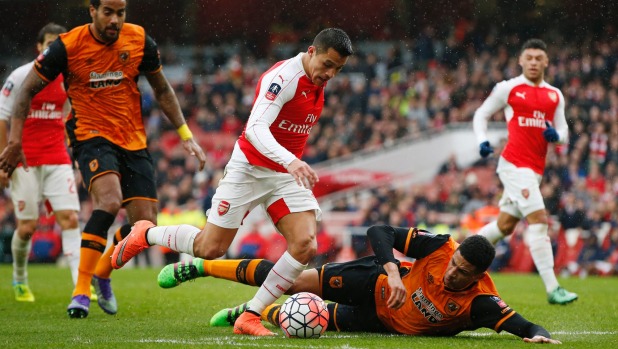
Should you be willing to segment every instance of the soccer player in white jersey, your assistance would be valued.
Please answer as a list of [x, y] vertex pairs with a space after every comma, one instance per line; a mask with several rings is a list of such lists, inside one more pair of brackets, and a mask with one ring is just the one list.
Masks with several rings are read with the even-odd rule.
[[539, 39], [530, 39], [524, 43], [519, 59], [523, 74], [515, 78], [498, 83], [489, 96], [475, 113], [473, 121], [474, 130], [480, 146], [480, 155], [485, 158], [493, 151], [486, 134], [488, 119], [499, 110], [504, 110], [509, 136], [505, 147], [499, 159], [497, 172], [505, 190], [499, 204], [500, 212], [497, 221], [490, 222], [478, 232], [494, 243], [513, 232], [516, 225], [524, 216], [527, 222], [526, 241], [537, 269], [544, 283], [550, 304], [567, 304], [577, 299], [577, 294], [568, 291], [560, 286], [554, 272], [554, 258], [548, 234], [548, 218], [540, 189], [540, 185], [544, 169], [548, 143], [568, 143], [568, 127], [565, 117], [565, 102], [561, 91], [544, 81], [544, 70], [548, 67], [547, 45]]
[[[34, 302], [35, 298], [28, 285], [27, 263], [31, 248], [32, 236], [36, 228], [41, 203], [45, 200], [47, 208], [51, 208], [62, 231], [62, 247], [72, 274], [73, 282], [76, 282], [78, 272], [81, 237], [78, 222], [79, 203], [71, 161], [66, 148], [64, 129], [64, 116], [68, 108], [67, 95], [63, 86], [63, 77], [61, 75], [33, 98], [29, 114], [24, 125], [23, 148], [27, 162], [16, 169], [9, 179], [5, 171], [0, 172], [0, 187], [10, 186], [11, 194], [17, 220], [17, 228], [12, 238], [11, 248], [13, 260], [13, 285], [16, 301]], [[18, 68], [10, 74], [0, 93], [0, 153], [7, 145], [8, 124], [11, 117], [17, 94], [27, 74], [32, 69], [33, 61]], [[37, 39], [37, 50], [41, 53], [62, 33], [67, 32], [64, 27], [50, 22], [39, 31]]]
[[[277, 63], [261, 76], [257, 86], [252, 110], [244, 131], [237, 141], [224, 175], [212, 200], [212, 208], [204, 230], [186, 225], [167, 227], [156, 227], [149, 221], [137, 222], [129, 235], [117, 245], [112, 257], [112, 267], [119, 268], [138, 253], [154, 244], [206, 259], [214, 259], [224, 255], [233, 240], [244, 217], [258, 205], [263, 206], [277, 229], [287, 239], [288, 249], [275, 265], [252, 300], [248, 301], [248, 309], [236, 322], [234, 333], [261, 336], [275, 335], [261, 324], [259, 314], [283, 294], [292, 285], [316, 252], [316, 221], [321, 219], [321, 210], [311, 190], [319, 177], [308, 164], [300, 159], [311, 129], [318, 122], [324, 103], [324, 89], [327, 82], [343, 68], [353, 51], [349, 36], [342, 29], [328, 28], [318, 34], [307, 51], [287, 60]], [[181, 282], [203, 274], [203, 262], [170, 264], [169, 276]]]

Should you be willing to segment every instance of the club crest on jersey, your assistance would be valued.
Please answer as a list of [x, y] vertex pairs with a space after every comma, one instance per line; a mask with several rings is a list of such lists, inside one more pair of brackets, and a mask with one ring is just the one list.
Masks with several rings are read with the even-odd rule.
[[11, 92], [14, 87], [14, 85], [12, 81], [7, 81], [4, 86], [2, 90], [2, 93], [3, 95], [8, 97], [11, 93]]
[[449, 298], [445, 307], [445, 312], [449, 315], [453, 316], [457, 314], [457, 313], [461, 308], [461, 306], [451, 298]]
[[118, 56], [120, 63], [125, 64], [127, 64], [129, 61], [130, 56], [129, 51], [123, 50], [124, 51], [119, 51], [119, 55]]
[[526, 199], [528, 199], [530, 194], [529, 190], [527, 189], [523, 189], [521, 192], [523, 197]]
[[19, 201], [18, 202], [18, 208], [19, 212], [22, 212], [25, 208], [25, 201], [21, 200]]
[[99, 160], [95, 159], [89, 162], [89, 168], [91, 172], [95, 172], [98, 168], [99, 166], [98, 161]]
[[280, 85], [276, 83], [272, 83], [268, 89], [268, 90], [265, 95], [266, 99], [273, 101], [277, 96], [281, 90], [281, 86]]
[[226, 214], [229, 211], [230, 205], [227, 201], [221, 201], [218, 206], [217, 211], [220, 216], [222, 216]]
[[551, 92], [548, 92], [548, 97], [554, 102], [556, 102], [558, 98], [557, 95], [557, 93], [553, 91], [549, 91]]
[[329, 281], [329, 285], [331, 288], [338, 289], [342, 288], [343, 286], [342, 276], [332, 276]]

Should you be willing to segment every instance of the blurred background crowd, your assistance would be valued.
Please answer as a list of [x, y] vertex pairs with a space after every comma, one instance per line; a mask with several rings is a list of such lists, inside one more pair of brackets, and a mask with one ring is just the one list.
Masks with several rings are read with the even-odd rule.
[[[326, 104], [318, 125], [312, 130], [303, 160], [316, 166], [345, 159], [358, 152], [383, 151], [399, 143], [421, 141], [457, 126], [471, 129], [472, 116], [496, 83], [521, 74], [517, 62], [518, 50], [525, 39], [539, 37], [548, 43], [550, 62], [545, 81], [561, 89], [566, 99], [566, 115], [570, 131], [569, 145], [550, 147], [546, 171], [541, 188], [551, 219], [550, 234], [555, 248], [556, 268], [562, 275], [618, 274], [618, 57], [618, 28], [609, 20], [590, 21], [590, 10], [577, 5], [551, 1], [523, 1], [516, 6], [495, 0], [499, 6], [488, 9], [473, 1], [463, 1], [445, 13], [430, 9], [429, 2], [383, 1], [375, 17], [360, 23], [332, 16], [315, 23], [303, 21], [279, 8], [279, 21], [243, 29], [243, 11], [226, 28], [213, 27], [200, 36], [200, 29], [213, 23], [185, 22], [171, 24], [164, 20], [169, 8], [147, 9], [143, 1], [128, 1], [145, 12], [129, 8], [128, 21], [143, 24], [158, 43], [165, 72], [173, 85], [191, 129], [208, 154], [207, 170], [199, 172], [193, 158], [186, 158], [177, 135], [156, 104], [150, 91], [143, 85], [143, 113], [149, 139], [149, 150], [155, 161], [160, 205], [159, 225], [183, 223], [204, 226], [209, 202], [236, 140], [247, 120], [260, 74], [277, 61], [307, 49], [308, 41], [321, 26], [339, 26], [351, 32], [357, 52], [326, 90]], [[330, 211], [354, 213], [346, 224], [352, 237], [346, 244], [327, 222], [321, 225], [317, 263], [368, 254], [365, 237], [353, 228], [381, 224], [422, 227], [435, 233], [449, 233], [461, 239], [497, 216], [501, 187], [495, 172], [497, 156], [465, 165], [454, 156], [447, 158], [432, 181], [407, 186], [383, 185], [369, 189], [370, 196], [351, 192], [328, 205]], [[256, 228], [244, 236], [230, 256], [278, 258], [286, 244], [271, 227]], [[498, 255], [493, 270], [534, 272], [534, 266], [521, 236], [523, 222], [515, 235], [498, 245]], [[32, 259], [52, 263], [59, 254], [60, 242], [53, 218], [43, 215], [35, 240]], [[3, 33], [0, 42], [9, 48], [2, 58], [0, 76], [3, 80], [14, 67], [33, 59], [10, 43], [33, 43], [35, 37], [9, 37]], [[0, 241], [4, 241], [2, 262], [10, 261], [10, 240], [15, 221], [9, 190], [0, 194]], [[83, 226], [92, 211], [86, 190], [81, 186], [82, 209], [79, 216]], [[232, 39], [229, 28], [248, 31], [246, 40]], [[179, 11], [187, 13], [194, 9], [192, 2], [178, 0]], [[609, 19], [617, 8], [609, 2], [591, 1], [603, 5]], [[520, 18], [519, 26], [507, 20], [509, 5]], [[83, 5], [68, 12], [87, 22]], [[342, 1], [324, 1], [336, 10]], [[31, 24], [37, 29], [51, 18], [35, 23]], [[126, 218], [121, 213], [116, 222], [121, 225]], [[177, 257], [164, 252], [167, 261]], [[499, 112], [493, 121], [504, 121]], [[213, 0], [211, 6], [225, 6]], [[138, 263], [154, 263], [141, 259]], [[260, 29], [269, 34], [260, 36]]]

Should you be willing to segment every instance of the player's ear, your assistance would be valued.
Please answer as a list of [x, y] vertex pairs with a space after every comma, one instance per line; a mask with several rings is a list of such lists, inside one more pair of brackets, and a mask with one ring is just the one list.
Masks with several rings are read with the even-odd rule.
[[312, 45], [308, 47], [308, 51], [307, 51], [310, 57], [313, 56], [316, 50], [315, 46]]

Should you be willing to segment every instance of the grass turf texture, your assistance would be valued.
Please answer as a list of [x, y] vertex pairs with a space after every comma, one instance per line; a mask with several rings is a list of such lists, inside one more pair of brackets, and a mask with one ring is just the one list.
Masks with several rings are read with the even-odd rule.
[[[159, 269], [130, 269], [115, 271], [112, 275], [112, 283], [119, 305], [118, 315], [108, 316], [95, 304], [91, 304], [90, 313], [87, 319], [69, 319], [66, 313], [72, 290], [69, 271], [50, 265], [30, 265], [29, 270], [30, 285], [36, 297], [35, 303], [18, 303], [14, 299], [11, 283], [11, 266], [5, 264], [0, 266], [0, 348], [65, 348], [74, 347], [107, 348], [191, 347], [212, 348], [297, 348], [301, 349], [322, 348], [443, 348], [447, 347], [466, 348], [519, 348], [532, 345], [524, 343], [520, 338], [504, 332], [500, 334], [484, 329], [472, 332], [464, 332], [455, 337], [442, 338], [327, 332], [319, 339], [286, 339], [280, 329], [265, 325], [279, 335], [273, 339], [234, 335], [231, 328], [208, 328], [209, 317], [222, 308], [236, 305], [251, 298], [257, 289], [251, 287], [213, 278], [202, 278], [170, 290], [160, 289], [155, 282]], [[502, 296], [510, 306], [530, 320], [542, 325], [552, 333], [553, 337], [562, 341], [565, 348], [616, 348], [618, 340], [618, 278], [563, 279], [561, 284], [569, 290], [579, 293], [580, 299], [568, 306], [551, 306], [547, 303], [540, 278], [536, 275], [493, 274], [494, 279]]]

